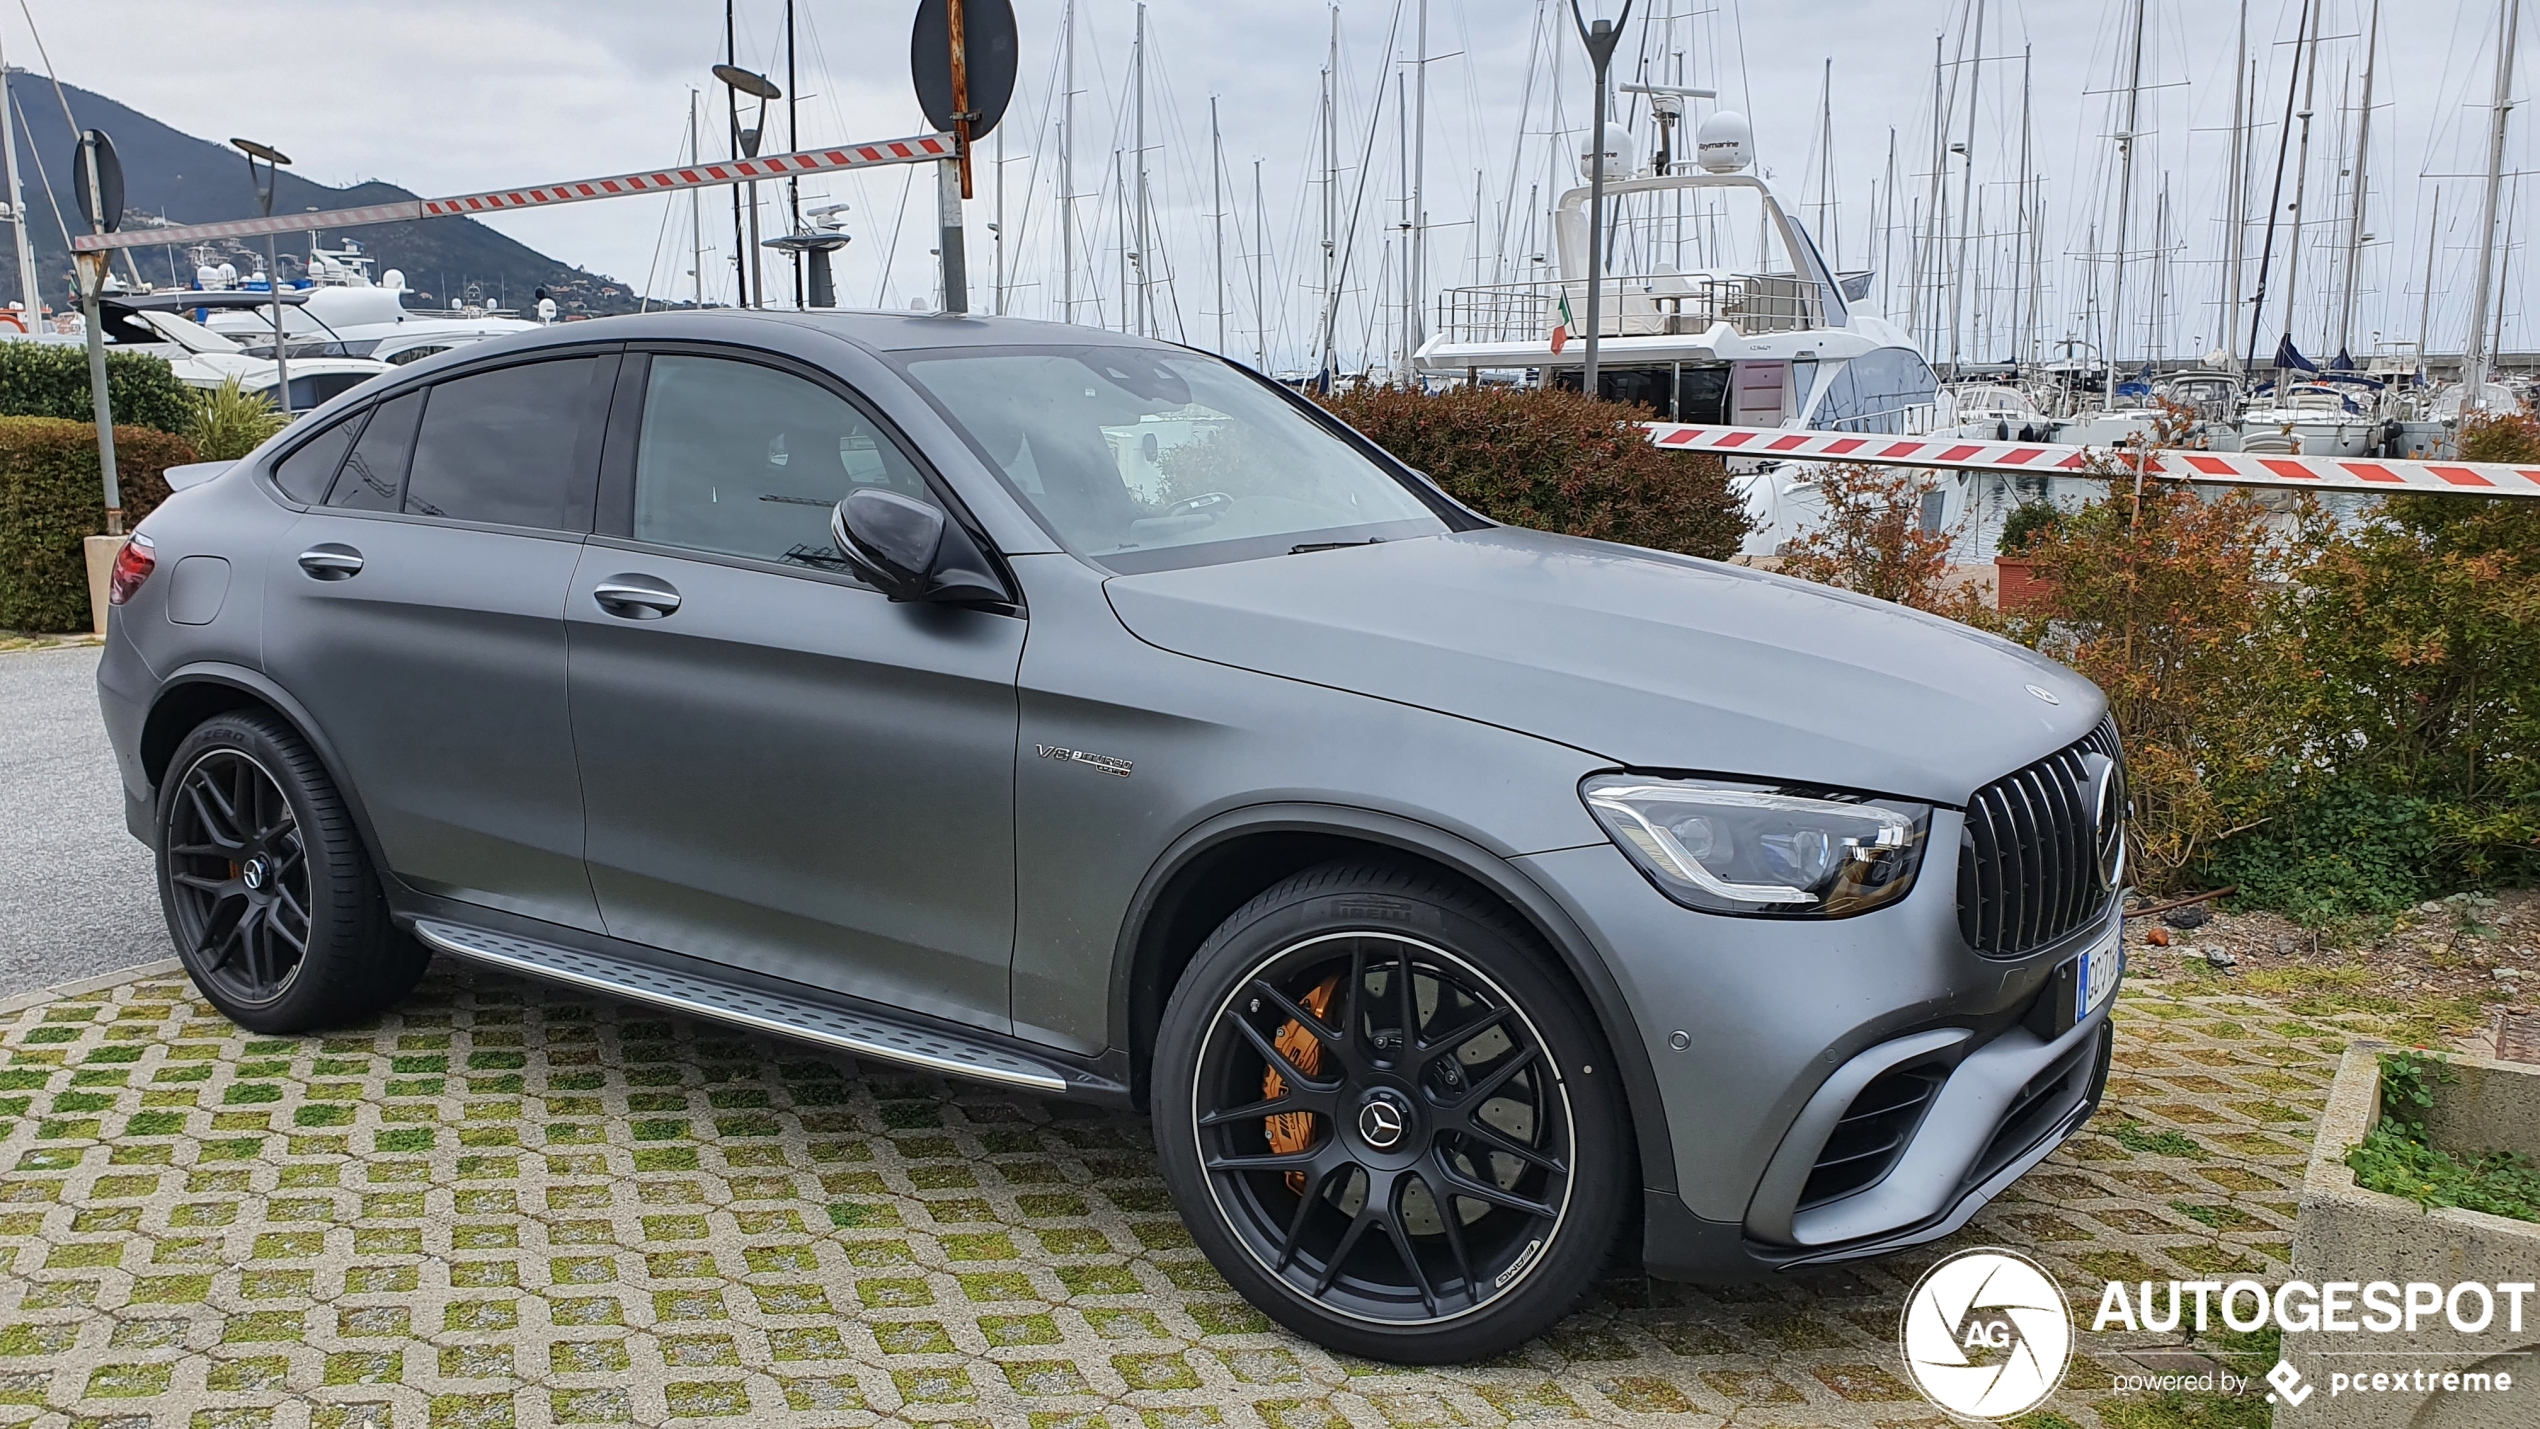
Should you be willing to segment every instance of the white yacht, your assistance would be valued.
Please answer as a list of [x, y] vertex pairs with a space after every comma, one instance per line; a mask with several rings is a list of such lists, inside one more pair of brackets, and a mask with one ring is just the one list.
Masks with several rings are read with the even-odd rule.
[[[1937, 378], [1910, 336], [1867, 304], [1868, 274], [1838, 276], [1806, 230], [1751, 167], [1749, 131], [1742, 115], [1724, 110], [1702, 123], [1696, 169], [1662, 161], [1634, 174], [1630, 137], [1617, 124], [1605, 136], [1607, 181], [1609, 247], [1601, 296], [1598, 390], [1608, 398], [1641, 403], [1665, 421], [1916, 434], [1935, 427], [1940, 411]], [[1473, 378], [1517, 372], [1546, 385], [1582, 385], [1590, 188], [1585, 183], [1562, 194], [1553, 213], [1559, 276], [1536, 281], [1450, 288], [1439, 299], [1437, 329], [1414, 358], [1422, 373]], [[1745, 547], [1750, 555], [1771, 555], [1816, 514], [1813, 467], [1733, 461], [1759, 525]], [[1934, 492], [1926, 523], [1952, 521], [1964, 484], [1944, 481]]]
[[[183, 291], [151, 294], [110, 293], [100, 301], [101, 331], [109, 352], [139, 352], [163, 358], [185, 386], [210, 390], [235, 377], [244, 390], [278, 401], [282, 363], [247, 352], [241, 344], [195, 320], [187, 311], [211, 295]], [[293, 356], [288, 361], [289, 411], [304, 412], [392, 367], [369, 357]], [[53, 331], [22, 337], [0, 326], [0, 339], [85, 347], [85, 333]], [[269, 315], [272, 298], [259, 294], [253, 300]], [[220, 294], [235, 309], [246, 293]], [[286, 316], [296, 294], [284, 294]]]
[[[370, 258], [349, 239], [336, 249], [311, 248], [308, 286], [285, 289], [286, 299], [295, 294], [303, 300], [284, 309], [284, 333], [294, 365], [306, 356], [374, 358], [397, 366], [468, 343], [528, 330], [538, 325], [483, 307], [457, 304], [449, 313], [406, 308], [408, 291], [403, 274], [393, 267], [372, 280]], [[272, 337], [268, 312], [212, 311], [207, 325], [239, 341], [249, 353], [271, 356]], [[212, 268], [197, 268], [198, 288], [220, 290], [230, 280]], [[235, 291], [267, 292], [268, 277], [260, 272], [238, 281]]]

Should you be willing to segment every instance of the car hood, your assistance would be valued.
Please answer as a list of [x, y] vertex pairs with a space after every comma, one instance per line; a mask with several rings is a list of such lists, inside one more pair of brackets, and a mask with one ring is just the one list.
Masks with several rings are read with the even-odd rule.
[[2099, 690], [2069, 669], [1967, 626], [1840, 591], [1727, 564], [1503, 527], [1407, 541], [1116, 577], [1105, 584], [1124, 626], [1146, 642], [1179, 654], [1439, 711], [1557, 741], [1628, 766], [1814, 784], [1962, 805], [1976, 788], [2087, 733], [2106, 709]]

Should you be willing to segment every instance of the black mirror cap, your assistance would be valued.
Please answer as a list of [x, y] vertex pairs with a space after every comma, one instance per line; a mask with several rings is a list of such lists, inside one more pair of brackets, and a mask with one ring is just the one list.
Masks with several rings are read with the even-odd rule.
[[896, 492], [870, 490], [854, 492], [833, 511], [832, 529], [842, 554], [857, 574], [896, 601], [1011, 603], [1012, 595], [966, 530], [948, 521], [940, 508]]
[[841, 550], [860, 573], [896, 600], [918, 599], [926, 592], [946, 526], [942, 513], [933, 506], [894, 492], [868, 490], [854, 492], [836, 507], [831, 524]]

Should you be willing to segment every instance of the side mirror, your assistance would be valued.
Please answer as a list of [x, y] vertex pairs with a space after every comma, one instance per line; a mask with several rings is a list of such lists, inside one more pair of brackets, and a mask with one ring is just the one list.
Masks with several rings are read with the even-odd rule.
[[834, 538], [856, 573], [885, 592], [893, 601], [962, 602], [1011, 602], [1012, 595], [968, 534], [935, 506], [895, 492], [866, 490], [854, 492], [834, 509], [831, 525]]

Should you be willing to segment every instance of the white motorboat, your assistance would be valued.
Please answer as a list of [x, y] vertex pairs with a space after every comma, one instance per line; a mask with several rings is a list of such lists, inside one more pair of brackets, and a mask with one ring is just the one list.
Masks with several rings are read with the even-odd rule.
[[[244, 351], [240, 344], [188, 317], [181, 299], [205, 296], [187, 293], [134, 294], [111, 293], [100, 301], [101, 330], [107, 351], [145, 353], [167, 360], [179, 381], [190, 387], [211, 390], [235, 377], [242, 389], [277, 401], [282, 363]], [[302, 413], [392, 368], [386, 362], [356, 357], [293, 357], [288, 360], [289, 411]], [[22, 337], [0, 326], [0, 339], [84, 347], [85, 333], [54, 331]], [[259, 297], [269, 312], [272, 299]]]
[[[501, 315], [498, 310], [460, 305], [447, 313], [404, 306], [409, 293], [401, 271], [389, 268], [375, 283], [370, 274], [371, 259], [349, 240], [337, 249], [312, 248], [308, 269], [312, 279], [306, 287], [285, 289], [284, 336], [294, 366], [305, 356], [374, 358], [398, 366], [457, 346], [532, 329], [539, 324]], [[213, 310], [206, 321], [213, 330], [236, 339], [250, 354], [271, 356], [270, 305], [253, 311]], [[269, 286], [266, 274], [256, 272], [229, 290], [265, 294]], [[225, 279], [205, 267], [197, 272], [198, 286], [220, 292]]]
[[[1697, 140], [1701, 169], [1681, 171], [1674, 164], [1606, 182], [1612, 242], [1600, 291], [1598, 391], [1609, 398], [1640, 403], [1664, 421], [1894, 433], [1929, 432], [1940, 416], [1937, 378], [1910, 336], [1867, 305], [1868, 275], [1838, 277], [1800, 222], [1750, 168], [1751, 148], [1743, 116], [1724, 111], [1705, 121]], [[1517, 372], [1545, 385], [1582, 386], [1587, 310], [1588, 185], [1564, 192], [1553, 214], [1559, 276], [1536, 281], [1451, 288], [1439, 297], [1437, 330], [1413, 359], [1421, 373], [1482, 380], [1482, 374]], [[1771, 555], [1814, 518], [1814, 468], [1734, 462], [1759, 527], [1746, 541], [1748, 554]], [[1630, 174], [1629, 138], [1615, 125], [1606, 136], [1608, 172]], [[1925, 522], [1946, 523], [1954, 516], [1955, 496], [1933, 502]]]

